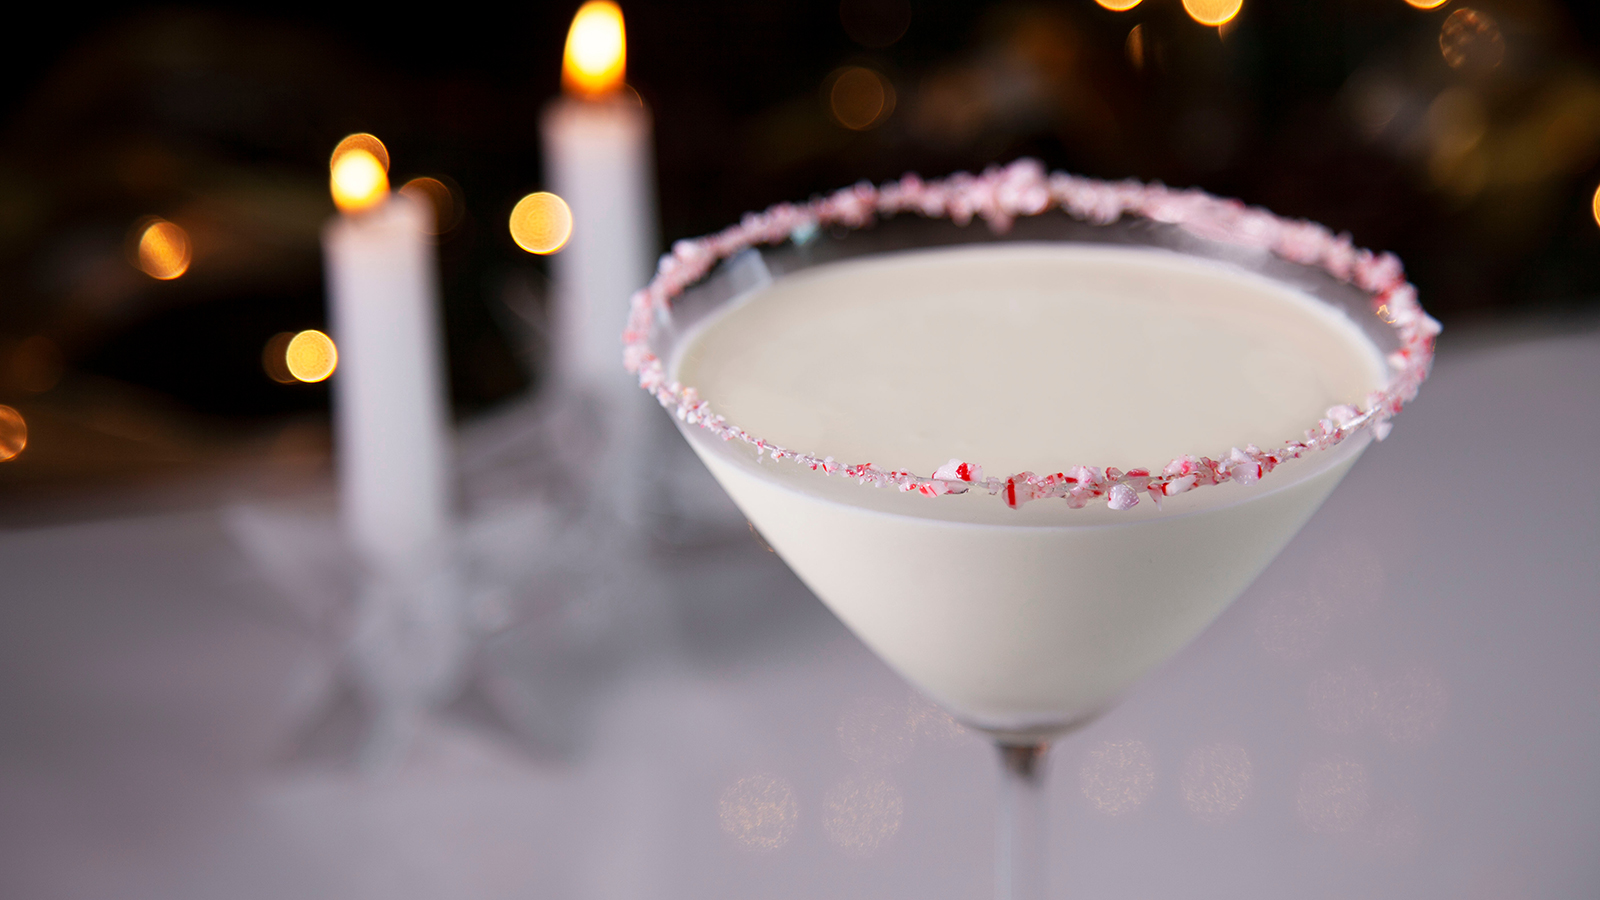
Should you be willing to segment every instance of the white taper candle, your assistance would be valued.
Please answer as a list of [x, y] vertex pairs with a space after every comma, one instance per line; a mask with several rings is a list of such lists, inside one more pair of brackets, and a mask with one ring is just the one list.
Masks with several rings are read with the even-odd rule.
[[432, 211], [406, 197], [395, 195], [362, 213], [341, 215], [326, 226], [323, 236], [332, 327], [342, 360], [334, 382], [335, 434], [343, 518], [349, 538], [368, 565], [391, 571], [404, 569], [438, 547], [448, 530], [451, 498], [449, 444], [435, 252], [425, 226]]

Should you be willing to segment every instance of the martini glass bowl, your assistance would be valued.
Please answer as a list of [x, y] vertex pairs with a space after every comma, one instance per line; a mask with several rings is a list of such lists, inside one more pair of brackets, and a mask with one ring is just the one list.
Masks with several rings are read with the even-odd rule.
[[[1131, 182], [1109, 183], [1054, 174], [1027, 159], [1003, 168], [926, 183], [913, 176], [881, 187], [859, 185], [803, 205], [780, 205], [715, 235], [674, 245], [651, 284], [636, 294], [625, 339], [627, 365], [672, 413], [693, 449], [771, 547], [852, 631], [901, 675], [964, 723], [993, 737], [1003, 765], [997, 849], [997, 895], [1015, 900], [1045, 896], [1045, 767], [1048, 744], [1102, 713], [1139, 678], [1177, 652], [1221, 613], [1283, 548], [1426, 377], [1438, 326], [1422, 312], [1394, 257], [1356, 249], [1346, 236], [1205, 194]], [[705, 325], [753, 293], [813, 269], [894, 254], [933, 262], [941, 250], [1005, 243], [1107, 249], [1203, 278], [1265, 279], [1315, 298], [1353, 322], [1388, 363], [1387, 383], [1307, 421], [1305, 434], [1269, 448], [1212, 448], [1217, 458], [1194, 455], [1125, 470], [1066, 464], [1125, 462], [1063, 459], [1060, 473], [980, 473], [955, 461], [934, 473], [916, 473], [779, 446], [723, 417], [676, 375], [684, 352]]]

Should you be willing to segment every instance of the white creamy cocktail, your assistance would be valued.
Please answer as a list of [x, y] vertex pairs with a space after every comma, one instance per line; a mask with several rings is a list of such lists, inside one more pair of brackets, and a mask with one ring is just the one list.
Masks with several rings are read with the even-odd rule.
[[[780, 443], [854, 461], [880, 461], [931, 474], [954, 455], [1004, 472], [1052, 472], [1065, 462], [1162, 464], [1185, 453], [1279, 442], [1346, 398], [1361, 397], [1384, 383], [1382, 355], [1349, 318], [1293, 288], [1231, 267], [1160, 250], [1014, 242], [872, 256], [804, 270], [740, 298], [686, 339], [669, 370], [731, 421]], [[848, 626], [897, 670], [966, 721], [1014, 739], [1043, 737], [1096, 711], [1126, 685], [1188, 641], [1249, 583], [1303, 523], [1350, 465], [1364, 440], [1286, 466], [1264, 482], [1182, 494], [1124, 511], [1044, 500], [1013, 509], [979, 493], [947, 497], [868, 489], [727, 445], [699, 429], [685, 429], [700, 457], [781, 557]], [[1076, 340], [1078, 323], [1099, 319], [1125, 323], [1122, 338]]]
[[1438, 325], [1421, 310], [1396, 258], [1355, 248], [1347, 236], [1193, 191], [1075, 178], [1023, 161], [979, 175], [856, 186], [803, 205], [779, 205], [712, 236], [675, 245], [650, 284], [635, 295], [625, 338], [625, 364], [670, 412], [718, 481], [793, 570], [866, 643], [906, 678], [999, 743], [1005, 768], [997, 873], [1001, 898], [1044, 896], [1043, 764], [1047, 740], [1088, 719], [1209, 624], [1285, 545], [1427, 376]]

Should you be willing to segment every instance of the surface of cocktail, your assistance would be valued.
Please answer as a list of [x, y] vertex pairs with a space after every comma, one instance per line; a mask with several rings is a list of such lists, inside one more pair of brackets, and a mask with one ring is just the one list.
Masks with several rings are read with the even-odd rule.
[[[1275, 447], [1335, 406], [1382, 388], [1386, 373], [1381, 353], [1348, 316], [1292, 288], [1234, 267], [1159, 250], [1011, 242], [886, 254], [805, 269], [747, 293], [682, 339], [668, 370], [724, 416], [778, 444], [929, 475], [959, 458], [1004, 474], [1116, 462], [1160, 468], [1174, 457], [1258, 445]], [[1314, 457], [1286, 462], [1268, 481], [1183, 492], [1121, 509], [1048, 500], [1009, 507], [980, 492], [929, 499], [920, 491], [878, 490], [758, 456], [750, 447], [686, 427], [691, 442], [723, 487], [809, 587], [890, 665], [968, 722], [1015, 741], [1038, 739], [1092, 714], [1135, 679], [1187, 642], [1244, 589], [1326, 496], [1366, 444], [1365, 434]]]

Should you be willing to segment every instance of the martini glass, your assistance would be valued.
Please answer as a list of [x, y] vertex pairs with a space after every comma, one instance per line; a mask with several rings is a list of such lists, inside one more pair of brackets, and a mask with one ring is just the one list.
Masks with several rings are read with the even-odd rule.
[[[1106, 183], [1054, 173], [1027, 159], [979, 175], [856, 186], [803, 205], [779, 205], [710, 237], [676, 244], [650, 285], [635, 295], [625, 341], [627, 365], [674, 416], [691, 447], [781, 558], [881, 658], [962, 722], [994, 738], [1003, 768], [997, 847], [997, 894], [1012, 900], [1045, 896], [1045, 763], [1049, 743], [1093, 719], [1140, 677], [1175, 653], [1221, 613], [1289, 541], [1427, 375], [1438, 325], [1421, 310], [1396, 258], [1353, 248], [1347, 236], [1207, 195], [1134, 182]], [[1306, 412], [1300, 436], [1261, 446], [1192, 446], [1168, 460], [1062, 460], [1054, 474], [981, 470], [979, 459], [903, 468], [823, 455], [828, 447], [789, 447], [745, 424], [763, 417], [746, 404], [742, 423], [707, 399], [737, 393], [692, 382], [740, 347], [733, 316], [782, 290], [801, 319], [768, 319], [768, 328], [799, 328], [853, 292], [865, 312], [885, 290], [924, 299], [969, 281], [986, 304], [1015, 287], [1008, 280], [1033, 265], [1047, 294], [1097, 282], [1112, 309], [1061, 329], [1063, 353], [1110, 341], [1136, 355], [1115, 362], [1141, 366], [1137, 339], [1163, 323], [1119, 318], [1117, 284], [1149, 290], [1205, 295], [1292, 294], [1320, 325], [1368, 355], [1370, 373], [1344, 402]], [[860, 386], [887, 404], [925, 402], [921, 385], [879, 365]], [[1238, 386], [1197, 379], [1174, 385], [1170, 401], [1206, 411], [1208, 398]], [[984, 340], [984, 309], [957, 310], [934, 326]], [[1096, 414], [1105, 429], [1128, 429], [1163, 410], [1113, 407]], [[915, 312], [898, 321], [862, 318], [891, 342], [918, 325]], [[990, 335], [978, 367], [1006, 369], [1006, 344]], [[936, 402], [921, 424], [959, 444], [962, 426], [946, 427]], [[963, 414], [1004, 400], [962, 397]], [[1046, 425], [1072, 408], [1032, 410]], [[829, 372], [807, 372], [790, 373], [824, 386]], [[764, 320], [744, 315], [745, 338]], [[1231, 321], [1224, 315], [1215, 340], [1227, 339]]]

